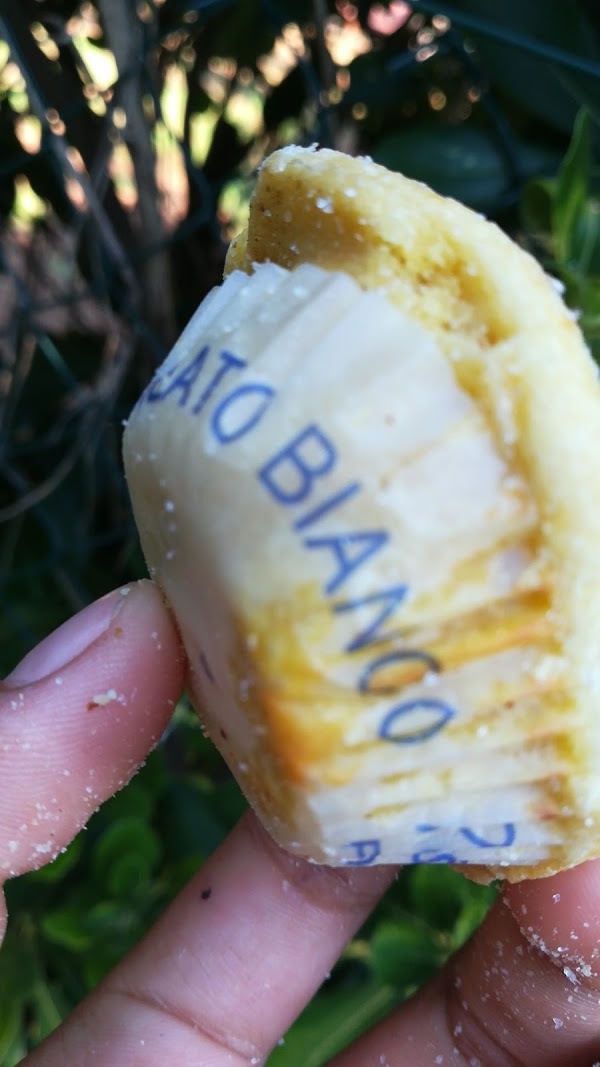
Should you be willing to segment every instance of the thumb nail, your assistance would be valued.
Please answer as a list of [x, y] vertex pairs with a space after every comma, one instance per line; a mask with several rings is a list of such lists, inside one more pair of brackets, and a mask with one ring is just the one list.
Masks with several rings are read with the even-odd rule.
[[128, 587], [123, 587], [90, 604], [75, 616], [68, 620], [30, 651], [4, 680], [3, 685], [12, 688], [32, 684], [63, 668], [84, 651], [106, 632], [121, 610], [126, 595], [129, 591]]

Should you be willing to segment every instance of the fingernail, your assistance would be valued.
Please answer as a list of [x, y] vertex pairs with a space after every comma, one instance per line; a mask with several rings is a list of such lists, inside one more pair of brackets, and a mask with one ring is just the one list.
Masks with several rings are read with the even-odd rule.
[[62, 625], [27, 654], [23, 659], [4, 680], [4, 686], [14, 687], [32, 684], [62, 669], [105, 633], [122, 608], [128, 589], [124, 587], [111, 593], [89, 605]]

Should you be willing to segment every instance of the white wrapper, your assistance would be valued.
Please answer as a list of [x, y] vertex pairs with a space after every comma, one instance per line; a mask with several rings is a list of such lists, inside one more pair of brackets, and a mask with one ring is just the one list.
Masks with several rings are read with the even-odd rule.
[[565, 770], [560, 749], [539, 741], [555, 713], [551, 695], [559, 687], [564, 667], [549, 638], [533, 534], [538, 520], [523, 478], [502, 459], [484, 414], [456, 382], [450, 363], [423, 328], [406, 318], [378, 292], [363, 293], [349, 277], [304, 265], [292, 273], [265, 263], [251, 276], [235, 273], [206, 299], [133, 412], [126, 431], [124, 459], [147, 563], [174, 610], [190, 661], [190, 688], [208, 729], [267, 828], [285, 846], [316, 861], [353, 865], [389, 862], [448, 862], [501, 867], [544, 863], [557, 839], [552, 781]]

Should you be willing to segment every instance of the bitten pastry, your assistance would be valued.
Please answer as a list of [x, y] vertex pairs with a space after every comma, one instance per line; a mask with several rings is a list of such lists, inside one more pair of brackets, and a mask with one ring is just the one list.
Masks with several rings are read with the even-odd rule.
[[261, 168], [246, 230], [229, 249], [225, 283], [208, 296], [131, 414], [123, 450], [133, 505], [148, 566], [174, 611], [189, 658], [189, 688], [206, 727], [265, 825], [282, 845], [319, 863], [358, 865], [386, 862], [442, 862], [463, 865], [473, 877], [525, 878], [548, 874], [600, 853], [600, 392], [596, 370], [573, 317], [540, 267], [497, 228], [464, 207], [375, 164], [330, 151], [289, 148], [273, 154]]

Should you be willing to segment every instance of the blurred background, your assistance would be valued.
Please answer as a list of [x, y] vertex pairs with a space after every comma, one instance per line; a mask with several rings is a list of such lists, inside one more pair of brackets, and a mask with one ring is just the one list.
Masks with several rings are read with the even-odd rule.
[[[7, 672], [35, 642], [94, 597], [145, 573], [123, 479], [119, 445], [124, 417], [209, 287], [219, 283], [227, 242], [243, 227], [257, 167], [268, 153], [285, 143], [319, 144], [374, 157], [493, 218], [561, 281], [595, 355], [600, 354], [600, 175], [597, 162], [600, 103], [600, 0], [457, 0], [453, 3], [304, 0], [0, 0], [0, 671]], [[12, 1067], [45, 1036], [141, 934], [237, 819], [245, 804], [184, 700], [164, 740], [135, 780], [92, 819], [89, 827], [54, 864], [6, 886], [12, 921], [0, 958], [0, 1065]], [[475, 887], [446, 867], [419, 867], [404, 872], [314, 1000], [268, 1061], [275, 1067], [317, 1067], [421, 984], [466, 939], [490, 906], [495, 889]]]

